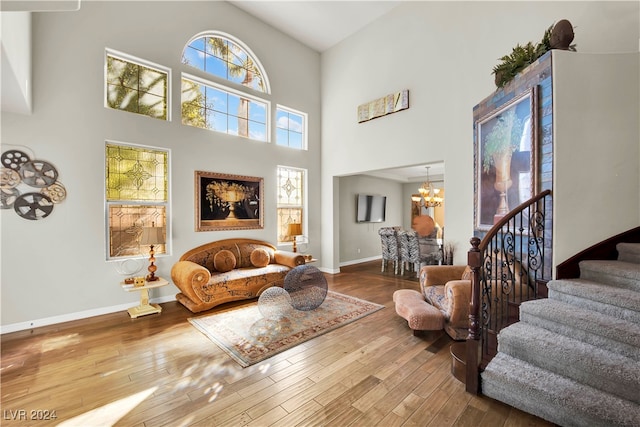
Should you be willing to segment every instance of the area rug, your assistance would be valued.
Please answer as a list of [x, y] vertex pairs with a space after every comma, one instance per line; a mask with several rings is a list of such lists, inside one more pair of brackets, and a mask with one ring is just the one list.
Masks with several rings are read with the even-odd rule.
[[384, 308], [384, 306], [339, 293], [328, 291], [325, 301], [317, 308], [309, 311], [302, 311], [290, 308], [277, 315], [270, 313], [265, 317], [259, 308], [257, 301], [236, 309], [188, 319], [190, 323], [215, 343], [243, 367], [252, 365], [309, 340], [348, 324]]

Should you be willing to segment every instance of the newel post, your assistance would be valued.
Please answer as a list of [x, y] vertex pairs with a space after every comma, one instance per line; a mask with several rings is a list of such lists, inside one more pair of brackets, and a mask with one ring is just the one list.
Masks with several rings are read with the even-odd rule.
[[466, 391], [474, 394], [478, 394], [480, 390], [479, 375], [479, 355], [481, 342], [480, 313], [481, 297], [480, 274], [480, 270], [482, 263], [481, 253], [479, 246], [481, 241], [478, 237], [474, 237], [469, 240], [472, 247], [468, 252], [468, 265], [471, 270], [471, 296], [469, 308], [469, 333], [466, 343]]

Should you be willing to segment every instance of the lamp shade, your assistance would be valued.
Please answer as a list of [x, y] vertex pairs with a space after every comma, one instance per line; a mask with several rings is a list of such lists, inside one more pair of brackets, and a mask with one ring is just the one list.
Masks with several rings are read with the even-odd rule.
[[163, 227], [143, 227], [140, 242], [141, 245], [156, 245], [165, 243], [165, 235]]
[[290, 223], [288, 226], [288, 235], [291, 236], [295, 236], [302, 235], [302, 228], [300, 223]]

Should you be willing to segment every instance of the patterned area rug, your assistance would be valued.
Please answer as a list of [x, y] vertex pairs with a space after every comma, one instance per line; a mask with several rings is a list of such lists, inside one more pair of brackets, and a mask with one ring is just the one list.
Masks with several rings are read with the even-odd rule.
[[311, 339], [336, 329], [384, 308], [384, 306], [328, 290], [325, 301], [316, 309], [308, 311], [301, 311], [288, 307], [277, 314], [259, 308], [258, 301], [236, 309], [188, 319], [190, 323], [218, 345], [243, 367], [247, 367]]

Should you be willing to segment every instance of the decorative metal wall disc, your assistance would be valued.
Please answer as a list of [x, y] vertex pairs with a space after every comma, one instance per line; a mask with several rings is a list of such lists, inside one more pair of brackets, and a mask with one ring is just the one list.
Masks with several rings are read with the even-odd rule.
[[48, 196], [38, 193], [27, 193], [19, 196], [15, 201], [13, 205], [15, 210], [18, 215], [26, 219], [33, 220], [38, 220], [47, 217], [52, 211], [54, 206], [52, 201]]
[[[51, 163], [40, 160], [31, 160], [35, 155], [26, 147], [18, 149], [10, 149], [3, 152], [0, 156], [0, 210], [13, 208], [20, 217], [30, 220], [37, 220], [45, 218], [50, 215], [56, 203], [60, 203], [66, 198], [67, 192], [63, 184], [57, 181], [58, 171]], [[39, 193], [27, 187], [35, 187]]]
[[0, 160], [3, 166], [12, 169], [17, 170], [25, 163], [31, 160], [29, 156], [25, 153], [19, 150], [8, 150], [1, 154]]
[[19, 190], [15, 188], [0, 188], [0, 209], [8, 209], [12, 207], [15, 201], [20, 194]]
[[54, 166], [47, 162], [39, 160], [35, 160], [24, 163], [20, 168], [20, 174], [26, 184], [34, 187], [41, 188], [46, 187], [56, 182], [58, 175], [58, 173]]
[[0, 188], [14, 188], [19, 185], [22, 179], [19, 173], [15, 170], [7, 168], [0, 168]]
[[61, 183], [57, 182], [46, 188], [41, 189], [41, 193], [47, 196], [51, 199], [53, 203], [59, 203], [63, 201], [66, 197], [66, 189]]

